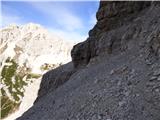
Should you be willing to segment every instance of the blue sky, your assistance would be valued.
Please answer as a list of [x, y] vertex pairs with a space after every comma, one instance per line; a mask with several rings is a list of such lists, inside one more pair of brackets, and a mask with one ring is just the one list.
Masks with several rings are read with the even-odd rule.
[[96, 18], [95, 16], [99, 6], [99, 2], [97, 1], [61, 1], [39, 2], [33, 1], [27, 2], [23, 1], [19, 2], [13, 1], [2, 1], [1, 4], [2, 16], [1, 14], [2, 25], [3, 27], [13, 23], [20, 25], [26, 24], [29, 23], [35, 23], [39, 24], [43, 26], [49, 30], [69, 40], [78, 41], [82, 41], [87, 38], [88, 32], [92, 27], [93, 27], [96, 22]]

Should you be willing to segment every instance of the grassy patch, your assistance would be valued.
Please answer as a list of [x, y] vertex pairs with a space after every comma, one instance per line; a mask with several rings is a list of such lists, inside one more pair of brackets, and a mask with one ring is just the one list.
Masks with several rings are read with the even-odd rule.
[[[1, 74], [1, 84], [2, 82], [5, 86], [5, 89], [1, 88], [1, 118], [3, 118], [7, 116], [9, 114], [13, 112], [18, 109], [19, 106], [21, 102], [21, 99], [24, 95], [24, 88], [33, 78], [36, 79], [40, 78], [41, 76], [42, 75], [38, 74], [31, 73], [30, 69], [25, 66], [25, 65], [21, 67], [12, 59], [8, 58], [5, 62], [6, 64], [3, 68]], [[7, 95], [5, 90], [6, 88], [7, 89], [9, 93], [12, 97], [14, 99], [12, 99], [8, 96]]]
[[1, 118], [3, 118], [7, 117], [8, 114], [11, 113], [17, 109], [18, 109], [18, 108], [20, 104], [21, 103], [17, 103], [11, 100], [6, 96], [1, 96]]
[[[3, 69], [2, 68], [2, 72], [1, 74], [3, 83], [7, 86], [10, 93], [15, 100], [16, 101], [18, 102], [20, 99], [20, 97], [23, 97], [23, 92], [21, 92], [21, 89], [26, 85], [28, 84], [24, 81], [22, 76], [16, 72], [17, 70], [18, 64], [12, 59], [11, 61], [9, 57], [6, 61], [7, 64], [8, 62], [8, 65], [5, 65]], [[14, 79], [14, 83], [13, 81]]]
[[32, 79], [33, 78], [37, 79], [41, 77], [41, 75], [39, 74], [30, 73], [27, 75], [27, 79]]
[[3, 118], [7, 116], [8, 114], [12, 112], [18, 108], [21, 101], [20, 101], [21, 99], [24, 95], [23, 90], [22, 92], [23, 87], [27, 85], [27, 82], [23, 80], [24, 76], [25, 75], [21, 76], [23, 75], [19, 73], [17, 73], [18, 65], [13, 59], [8, 58], [5, 62], [6, 64], [3, 68], [1, 74], [1, 82], [6, 86], [7, 86], [8, 91], [13, 98], [15, 100], [11, 100], [7, 95], [4, 89], [2, 87], [1, 92], [1, 117]]
[[42, 71], [49, 70], [57, 66], [54, 64], [48, 64], [46, 63], [40, 67], [41, 72]]

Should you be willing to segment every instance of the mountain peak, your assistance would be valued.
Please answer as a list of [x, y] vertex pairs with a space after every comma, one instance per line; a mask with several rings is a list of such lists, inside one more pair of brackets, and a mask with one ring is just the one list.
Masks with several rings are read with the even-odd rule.
[[33, 30], [44, 29], [40, 24], [33, 23], [29, 23], [21, 26], [22, 27], [29, 30]]

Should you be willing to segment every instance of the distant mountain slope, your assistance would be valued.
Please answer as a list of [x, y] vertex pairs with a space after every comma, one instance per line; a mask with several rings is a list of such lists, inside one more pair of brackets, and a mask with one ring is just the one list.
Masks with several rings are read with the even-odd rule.
[[[74, 44], [63, 40], [59, 37], [51, 33], [50, 33], [44, 28], [40, 25], [32, 23], [28, 23], [30, 24], [22, 25], [24, 26], [11, 25], [0, 30], [1, 35], [0, 38], [0, 71], [1, 75], [0, 77], [1, 81], [2, 101], [2, 117], [6, 117], [8, 113], [15, 111], [14, 109], [17, 109], [21, 102], [23, 102], [23, 97], [25, 93], [26, 86], [33, 90], [33, 91], [37, 91], [39, 87], [36, 87], [37, 90], [34, 89], [34, 87], [29, 87], [38, 80], [40, 81], [41, 75], [47, 71], [67, 62], [71, 61], [70, 52], [73, 45]], [[40, 82], [36, 82], [38, 86]]]

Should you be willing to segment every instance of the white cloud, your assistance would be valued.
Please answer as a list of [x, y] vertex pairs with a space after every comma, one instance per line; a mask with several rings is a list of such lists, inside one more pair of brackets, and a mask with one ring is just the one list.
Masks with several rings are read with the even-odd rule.
[[6, 14], [2, 14], [0, 18], [1, 27], [7, 26], [11, 24], [14, 24], [19, 25], [23, 24], [23, 22], [21, 18], [19, 16]]
[[81, 35], [78, 33], [73, 31], [71, 32], [65, 31], [58, 29], [48, 28], [49, 31], [54, 34], [59, 36], [64, 40], [66, 40], [72, 42], [78, 43], [87, 39], [88, 36], [82, 35]]
[[55, 24], [57, 24], [63, 28], [61, 29], [69, 30], [67, 31], [72, 31], [83, 28], [84, 27], [83, 24], [82, 19], [80, 18], [76, 15], [70, 10], [65, 6], [62, 5], [64, 4], [59, 5], [61, 4], [56, 4], [56, 2], [52, 4], [48, 3], [42, 3], [44, 2], [34, 4], [34, 2], [30, 3], [32, 6], [41, 12], [48, 16], [48, 18], [52, 20]]
[[[0, 24], [1, 22], [0, 27], [4, 27], [10, 25], [10, 24], [14, 24], [19, 25], [24, 24], [24, 21], [22, 17], [17, 14], [18, 13], [19, 12], [14, 9], [10, 7], [3, 4], [3, 8], [4, 8], [6, 9], [2, 10], [2, 6], [1, 4], [1, 9], [0, 13], [1, 11], [0, 18]], [[16, 14], [11, 14], [10, 11], [15, 12], [13, 13], [17, 13]]]
[[75, 43], [86, 40], [87, 36], [85, 35], [81, 35], [81, 33], [80, 31], [85, 28], [84, 24], [83, 23], [82, 18], [81, 18], [77, 15], [73, 13], [69, 7], [63, 5], [65, 4], [61, 3], [63, 4], [58, 4], [55, 2], [54, 1], [51, 5], [49, 2], [47, 3], [40, 2], [38, 3], [31, 2], [30, 4], [35, 8], [45, 15], [51, 20], [49, 21], [53, 21], [54, 24], [58, 24], [59, 27], [57, 28], [48, 28], [48, 30], [56, 35], [60, 36], [63, 39], [68, 41], [77, 42]]

